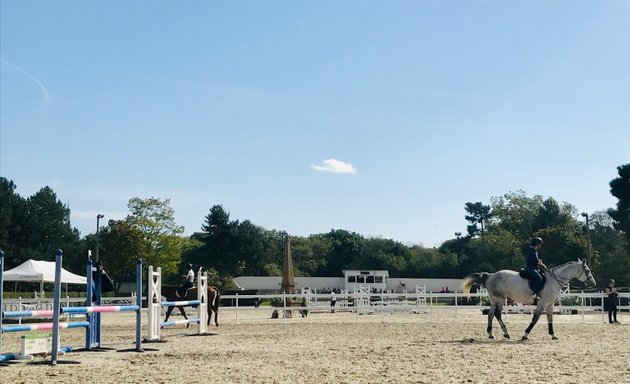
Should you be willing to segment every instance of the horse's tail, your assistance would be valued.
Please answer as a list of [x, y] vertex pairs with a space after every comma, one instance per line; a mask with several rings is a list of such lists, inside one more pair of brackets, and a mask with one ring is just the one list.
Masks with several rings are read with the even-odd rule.
[[462, 286], [463, 288], [463, 292], [470, 298], [470, 289], [472, 285], [477, 284], [485, 287], [486, 280], [491, 275], [485, 271], [481, 273], [474, 273], [464, 278]]
[[217, 312], [218, 312], [220, 301], [221, 294], [219, 289], [216, 287], [215, 286], [216, 291], [215, 302], [215, 308]]
[[209, 302], [208, 309], [208, 324], [209, 326], [211, 320], [212, 312], [214, 312], [215, 316], [215, 325], [218, 326], [218, 313], [220, 301], [220, 296], [221, 296], [220, 292], [218, 288], [214, 286], [209, 286], [208, 288], [209, 292], [212, 291], [214, 292], [214, 295], [212, 295], [212, 300], [210, 304]]

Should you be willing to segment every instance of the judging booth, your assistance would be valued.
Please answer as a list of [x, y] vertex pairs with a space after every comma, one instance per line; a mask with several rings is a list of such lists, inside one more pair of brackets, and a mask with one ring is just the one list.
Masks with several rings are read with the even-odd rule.
[[343, 270], [345, 291], [348, 292], [352, 292], [363, 289], [368, 286], [369, 292], [385, 292], [387, 288], [387, 283], [389, 276], [388, 270]]

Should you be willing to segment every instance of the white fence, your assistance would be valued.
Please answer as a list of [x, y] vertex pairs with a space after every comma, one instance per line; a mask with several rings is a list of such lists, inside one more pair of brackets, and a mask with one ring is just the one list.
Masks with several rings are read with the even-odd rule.
[[[429, 313], [436, 308], [452, 310], [476, 308], [481, 311], [489, 308], [486, 292], [472, 293], [469, 298], [461, 292], [439, 293], [417, 291], [413, 293], [336, 293], [336, 299], [335, 312], [351, 312], [357, 315], [395, 313]], [[309, 313], [332, 312], [330, 293], [315, 294], [306, 292], [299, 294], [241, 295], [224, 295], [220, 298], [235, 304], [230, 307], [221, 306], [220, 313], [228, 309], [234, 312], [236, 323], [239, 324], [239, 314], [251, 311], [267, 311], [272, 310], [285, 313], [285, 317], [292, 317], [291, 311], [305, 311]], [[605, 293], [563, 292], [554, 312], [567, 315], [581, 315], [583, 320], [585, 314], [601, 314], [603, 320], [607, 313], [603, 308]], [[505, 305], [503, 311], [505, 315], [520, 313], [532, 313], [535, 307], [530, 305]], [[620, 293], [618, 299], [618, 311], [623, 312], [630, 312], [630, 293]], [[259, 302], [270, 301], [275, 302], [275, 306], [256, 306], [239, 304], [244, 301], [251, 302]]]

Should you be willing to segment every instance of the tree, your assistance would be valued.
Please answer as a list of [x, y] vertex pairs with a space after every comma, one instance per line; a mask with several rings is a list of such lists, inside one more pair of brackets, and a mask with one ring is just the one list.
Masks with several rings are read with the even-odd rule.
[[516, 192], [509, 192], [500, 197], [493, 197], [491, 201], [494, 223], [500, 226], [509, 232], [517, 239], [524, 244], [528, 243], [534, 232], [535, 222], [543, 203], [543, 197], [539, 195], [528, 197], [524, 191], [520, 190]]
[[564, 203], [561, 206], [554, 198], [548, 198], [542, 202], [542, 206], [538, 210], [534, 218], [532, 225], [532, 232], [536, 232], [541, 229], [555, 227], [571, 227], [571, 229], [575, 228], [576, 222], [574, 218], [577, 214], [577, 209], [570, 204]]
[[225, 211], [221, 205], [214, 205], [210, 210], [209, 214], [205, 216], [205, 221], [202, 226], [203, 234], [197, 238], [205, 244], [194, 253], [194, 259], [199, 265], [203, 265], [209, 268], [214, 268], [222, 276], [228, 275], [233, 276], [238, 268], [236, 263], [232, 256], [232, 246], [234, 227], [235, 223], [230, 222], [229, 212]]
[[624, 232], [625, 234], [628, 245], [630, 248], [630, 163], [628, 164], [622, 165], [617, 168], [619, 177], [614, 179], [610, 182], [610, 193], [618, 199], [617, 205], [616, 209], [609, 209], [608, 213], [614, 221], [613, 225], [617, 229]]
[[74, 272], [84, 272], [85, 257], [83, 253], [78, 231], [70, 226], [70, 209], [61, 202], [54, 191], [49, 187], [44, 187], [27, 199], [27, 217], [23, 225], [24, 230], [22, 238], [29, 247], [30, 255], [25, 255], [29, 258], [54, 260], [55, 249], [62, 249], [64, 253], [64, 267]]
[[27, 244], [21, 241], [26, 234], [24, 230], [24, 226], [27, 221], [27, 207], [26, 200], [19, 196], [15, 191], [17, 187], [13, 182], [1, 176], [0, 179], [0, 248], [6, 252], [5, 256], [9, 266], [19, 265], [19, 261], [23, 259], [21, 256], [23, 247], [27, 247]]
[[144, 233], [123, 220], [109, 220], [107, 227], [103, 228], [99, 235], [100, 249], [99, 257], [105, 269], [114, 280], [114, 289], [117, 294], [123, 282], [135, 282], [136, 263], [138, 258], [145, 260], [149, 259], [150, 251], [150, 246], [145, 237]]
[[[484, 205], [480, 202], [473, 203], [467, 202], [465, 206], [465, 209], [468, 214], [464, 218], [470, 223], [467, 228], [470, 237], [474, 237], [479, 234], [481, 235], [482, 245], [484, 244], [484, 226], [487, 221], [492, 217], [491, 207], [487, 205]], [[480, 228], [476, 227], [479, 223]]]
[[184, 240], [181, 236], [184, 231], [184, 227], [176, 224], [174, 218], [174, 211], [170, 206], [170, 199], [161, 199], [152, 197], [147, 199], [133, 198], [129, 200], [128, 207], [131, 213], [125, 218], [125, 222], [132, 228], [139, 230], [144, 236], [144, 240], [147, 242], [149, 249], [145, 262], [149, 265], [158, 266], [162, 268], [163, 273], [168, 274], [176, 273], [184, 244]]
[[342, 271], [356, 259], [360, 257], [363, 244], [363, 237], [356, 233], [345, 230], [332, 230], [324, 236], [329, 239], [332, 247], [326, 267], [322, 270], [318, 271], [321, 276], [342, 276]]
[[607, 282], [611, 277], [617, 281], [619, 286], [626, 286], [630, 285], [630, 253], [626, 251], [626, 242], [623, 233], [614, 228], [612, 218], [604, 211], [595, 211], [590, 216], [590, 234], [593, 250], [593, 267], [596, 273], [597, 280], [601, 282]]

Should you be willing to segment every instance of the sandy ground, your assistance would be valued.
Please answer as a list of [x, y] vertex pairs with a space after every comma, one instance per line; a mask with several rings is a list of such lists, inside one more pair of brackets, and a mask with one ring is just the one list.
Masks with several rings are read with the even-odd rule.
[[[0, 382], [5, 383], [171, 383], [505, 383], [630, 383], [630, 314], [619, 314], [620, 325], [604, 324], [602, 315], [562, 315], [553, 317], [558, 341], [552, 341], [547, 335], [546, 318], [542, 318], [526, 342], [518, 341], [530, 319], [529, 315], [509, 315], [506, 321], [513, 340], [487, 340], [485, 318], [478, 309], [454, 311], [442, 309], [420, 314], [387, 314], [359, 315], [351, 313], [315, 313], [304, 319], [295, 314], [293, 318], [270, 319], [271, 311], [265, 309], [240, 311], [237, 317], [233, 309], [221, 308], [219, 328], [210, 327], [208, 336], [189, 336], [195, 329], [182, 326], [162, 330], [162, 343], [143, 343], [144, 353], [120, 351], [135, 346], [134, 313], [103, 314], [102, 344], [112, 349], [102, 352], [73, 352], [60, 357], [59, 365], [51, 366], [43, 359], [15, 362], [0, 367]], [[63, 330], [61, 344], [81, 348], [84, 342], [84, 331], [80, 329]], [[19, 352], [19, 333], [8, 333], [3, 338], [3, 352]], [[495, 322], [495, 336], [502, 334]], [[146, 313], [142, 319], [146, 328]]]

